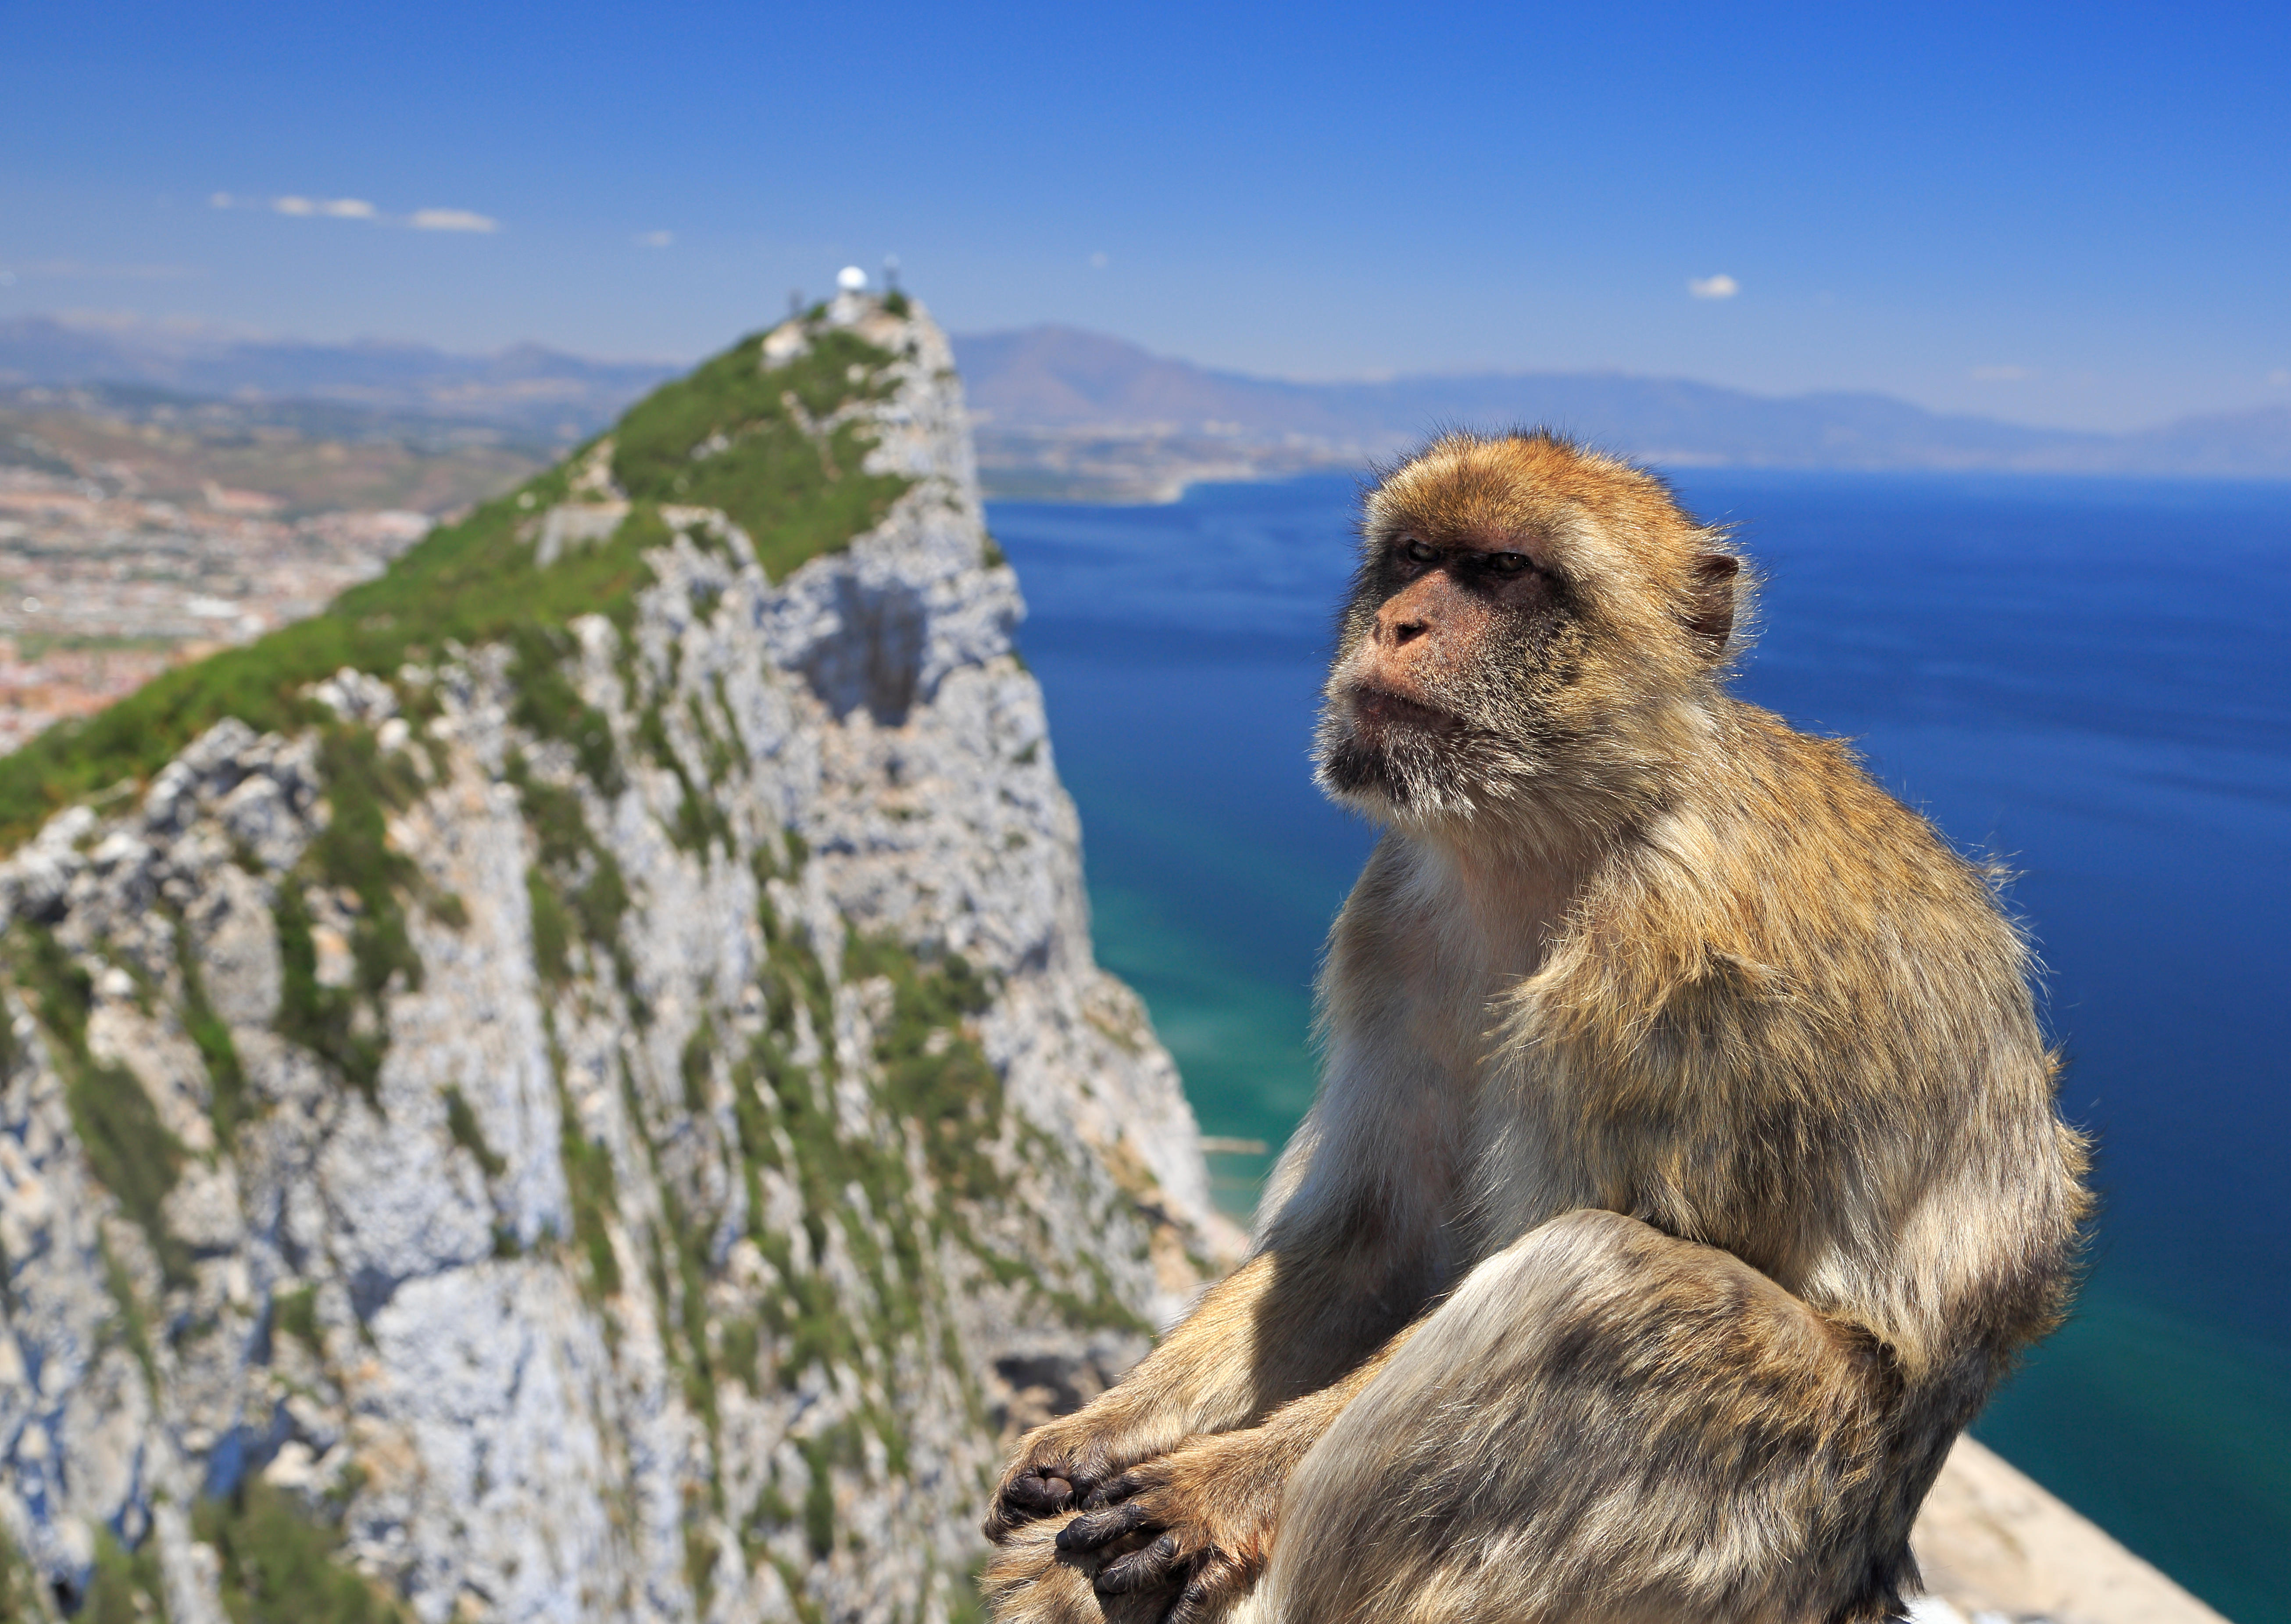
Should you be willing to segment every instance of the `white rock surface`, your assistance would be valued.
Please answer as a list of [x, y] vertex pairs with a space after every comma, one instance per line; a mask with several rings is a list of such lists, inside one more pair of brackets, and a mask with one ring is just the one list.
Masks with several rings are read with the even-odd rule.
[[1917, 1624], [2006, 1624], [2041, 1619], [2054, 1624], [2226, 1624], [2220, 1616], [1974, 1439], [1958, 1440], [1920, 1515], [1912, 1543], [1933, 1595]]

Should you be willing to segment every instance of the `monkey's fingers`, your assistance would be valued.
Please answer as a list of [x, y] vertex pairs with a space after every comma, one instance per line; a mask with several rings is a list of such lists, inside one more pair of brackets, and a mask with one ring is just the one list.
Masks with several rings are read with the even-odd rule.
[[1084, 1514], [1073, 1519], [1056, 1537], [1056, 1547], [1062, 1554], [1073, 1555], [1090, 1553], [1150, 1525], [1154, 1520], [1146, 1507], [1133, 1501]]
[[1255, 1565], [1213, 1548], [1202, 1556], [1192, 1579], [1160, 1620], [1160, 1624], [1204, 1624], [1219, 1615], [1226, 1605], [1242, 1595], [1255, 1577]]
[[1005, 1482], [984, 1524], [987, 1538], [998, 1541], [1021, 1524], [1071, 1508], [1078, 1499], [1071, 1468], [1053, 1465], [1033, 1467]]
[[1106, 1563], [1095, 1576], [1094, 1586], [1099, 1594], [1112, 1596], [1166, 1588], [1182, 1580], [1197, 1552], [1174, 1531], [1169, 1531], [1142, 1548]]
[[1159, 1462], [1148, 1465], [1122, 1473], [1103, 1482], [1089, 1486], [1080, 1503], [1084, 1510], [1095, 1510], [1127, 1500], [1138, 1494], [1159, 1486], [1164, 1479], [1155, 1468]]

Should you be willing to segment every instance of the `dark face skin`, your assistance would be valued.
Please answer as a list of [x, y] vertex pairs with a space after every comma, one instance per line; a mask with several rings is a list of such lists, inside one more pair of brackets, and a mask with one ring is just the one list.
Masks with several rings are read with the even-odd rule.
[[1396, 805], [1463, 810], [1474, 800], [1470, 781], [1495, 769], [1523, 767], [1544, 731], [1532, 696], [1550, 679], [1555, 640], [1567, 622], [1564, 585], [1545, 561], [1538, 537], [1512, 535], [1437, 536], [1403, 531], [1388, 536], [1363, 566], [1345, 621], [1346, 647], [1331, 675], [1320, 738], [1322, 780], [1338, 794], [1373, 794]]
[[1387, 695], [1444, 709], [1435, 696], [1452, 687], [1456, 677], [1476, 662], [1485, 646], [1549, 613], [1555, 584], [1528, 544], [1510, 537], [1435, 543], [1405, 533], [1387, 542], [1369, 581], [1384, 594], [1369, 620], [1357, 681], [1356, 715], [1375, 712]]

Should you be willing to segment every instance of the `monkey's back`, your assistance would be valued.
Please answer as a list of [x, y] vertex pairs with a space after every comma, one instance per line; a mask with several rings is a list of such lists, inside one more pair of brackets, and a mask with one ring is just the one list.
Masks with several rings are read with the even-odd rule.
[[1514, 995], [1505, 1048], [1565, 1158], [1581, 1158], [1599, 1203], [1735, 1253], [1839, 1322], [1862, 1328], [1892, 1352], [1905, 1377], [1986, 1391], [2013, 1351], [2048, 1329], [2062, 1305], [2085, 1204], [2082, 1143], [2054, 1109], [2055, 1065], [2037, 1023], [2027, 944], [1998, 904], [1990, 874], [1955, 853], [1930, 824], [1877, 785], [1845, 744], [1801, 735], [1767, 712], [1721, 698], [1708, 712], [1717, 735], [1681, 790], [1596, 876], [1540, 969]]

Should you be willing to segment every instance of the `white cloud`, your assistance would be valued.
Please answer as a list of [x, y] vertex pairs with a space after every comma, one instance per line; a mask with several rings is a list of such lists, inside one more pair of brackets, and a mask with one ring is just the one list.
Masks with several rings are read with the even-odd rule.
[[1975, 381], [1989, 382], [2025, 382], [2034, 376], [2032, 370], [2022, 366], [2008, 364], [1975, 366], [1969, 372], [1969, 376]]
[[[285, 196], [271, 199], [269, 205], [275, 213], [297, 217], [323, 216], [349, 219], [373, 220], [380, 217], [374, 205], [362, 199], [351, 198], [311, 198], [296, 196]], [[217, 206], [246, 206], [240, 199], [229, 202], [217, 201]], [[229, 194], [216, 194], [216, 200], [227, 198]]]
[[1723, 272], [1705, 277], [1690, 278], [1686, 286], [1692, 297], [1706, 300], [1721, 300], [1733, 298], [1740, 291], [1740, 283], [1732, 277]]
[[1104, 269], [1110, 262], [1110, 255], [1105, 252], [1102, 250], [1092, 253], [1089, 258], [1089, 263], [1093, 269]]
[[655, 248], [664, 248], [672, 245], [674, 241], [673, 232], [663, 229], [639, 233], [632, 239], [637, 245]]
[[2291, 368], [2279, 367], [2268, 373], [2266, 381], [2271, 384], [2277, 385], [2291, 385]]
[[407, 221], [414, 229], [486, 233], [497, 231], [501, 227], [497, 220], [471, 211], [450, 208], [426, 208], [415, 210]]
[[210, 206], [223, 210], [253, 210], [297, 218], [329, 218], [358, 221], [386, 226], [419, 229], [488, 233], [501, 229], [498, 220], [462, 209], [421, 209], [408, 215], [387, 214], [366, 199], [352, 197], [316, 197], [295, 194], [265, 197], [242, 196], [218, 190], [209, 195]]

